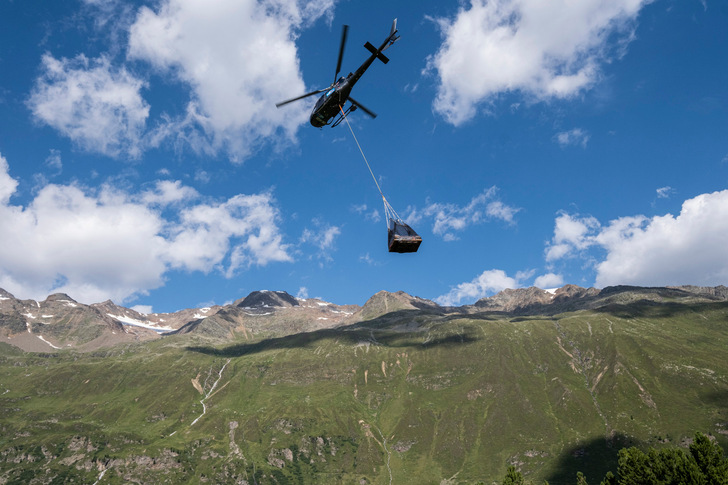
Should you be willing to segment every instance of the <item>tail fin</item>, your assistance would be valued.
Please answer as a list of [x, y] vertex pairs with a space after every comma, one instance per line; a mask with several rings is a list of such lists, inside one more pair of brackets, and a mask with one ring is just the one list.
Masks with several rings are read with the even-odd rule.
[[371, 43], [367, 42], [364, 47], [385, 64], [389, 62], [389, 59], [381, 53], [388, 48], [396, 41], [400, 38], [397, 34], [397, 19], [395, 18], [392, 25], [389, 36], [387, 38], [378, 49], [374, 47]]
[[397, 41], [400, 37], [396, 35], [397, 33], [397, 20], [396, 17], [393, 21], [389, 36], [385, 42], [386, 45], [383, 46], [381, 50], [383, 51], [390, 47], [393, 43]]

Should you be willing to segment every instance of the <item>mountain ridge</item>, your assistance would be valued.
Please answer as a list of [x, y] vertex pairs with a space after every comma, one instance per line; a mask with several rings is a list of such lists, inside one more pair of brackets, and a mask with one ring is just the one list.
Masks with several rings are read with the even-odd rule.
[[339, 305], [318, 299], [299, 299], [284, 291], [256, 290], [230, 304], [199, 308], [190, 308], [171, 313], [143, 314], [132, 309], [117, 305], [112, 300], [88, 305], [80, 303], [65, 293], [53, 293], [42, 302], [18, 299], [0, 287], [0, 340], [28, 351], [55, 351], [67, 348], [87, 351], [124, 343], [152, 340], [164, 335], [194, 334], [208, 338], [225, 340], [240, 335], [249, 340], [271, 336], [280, 336], [359, 323], [402, 312], [441, 314], [458, 314], [499, 313], [515, 315], [545, 315], [618, 306], [638, 301], [655, 303], [713, 301], [728, 301], [728, 287], [672, 286], [667, 287], [613, 286], [600, 289], [566, 285], [560, 288], [546, 290], [535, 287], [506, 289], [492, 296], [482, 298], [470, 305], [442, 306], [433, 301], [401, 292], [378, 291], [362, 305]]

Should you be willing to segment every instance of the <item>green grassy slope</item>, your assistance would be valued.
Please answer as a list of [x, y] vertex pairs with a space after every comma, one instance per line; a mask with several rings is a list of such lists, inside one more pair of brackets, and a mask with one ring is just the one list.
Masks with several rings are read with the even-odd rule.
[[621, 446], [679, 445], [699, 431], [716, 435], [725, 449], [728, 430], [728, 307], [727, 303], [663, 304], [639, 302], [540, 318], [489, 314], [444, 316], [407, 309], [350, 327], [225, 345], [187, 335], [87, 354], [25, 354], [0, 344], [0, 482], [47, 482], [102, 483], [302, 483], [421, 484], [499, 482], [512, 463], [532, 482], [574, 483], [577, 469], [595, 483], [616, 463], [616, 453]]

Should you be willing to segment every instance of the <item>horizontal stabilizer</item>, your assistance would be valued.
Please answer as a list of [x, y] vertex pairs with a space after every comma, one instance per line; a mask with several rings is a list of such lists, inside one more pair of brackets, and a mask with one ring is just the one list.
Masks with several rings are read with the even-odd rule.
[[389, 59], [373, 46], [370, 42], [365, 42], [367, 43], [363, 46], [385, 64], [389, 63]]

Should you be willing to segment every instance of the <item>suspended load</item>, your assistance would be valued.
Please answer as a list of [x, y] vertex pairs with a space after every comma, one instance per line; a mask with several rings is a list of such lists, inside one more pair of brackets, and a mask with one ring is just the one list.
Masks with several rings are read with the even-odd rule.
[[385, 210], [385, 215], [388, 220], [388, 244], [389, 252], [404, 253], [416, 252], [422, 242], [422, 238], [407, 224], [399, 217], [383, 195], [382, 194]]
[[389, 252], [404, 253], [416, 252], [423, 239], [407, 224], [400, 220], [389, 219], [388, 232], [388, 242]]

